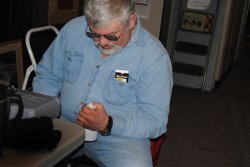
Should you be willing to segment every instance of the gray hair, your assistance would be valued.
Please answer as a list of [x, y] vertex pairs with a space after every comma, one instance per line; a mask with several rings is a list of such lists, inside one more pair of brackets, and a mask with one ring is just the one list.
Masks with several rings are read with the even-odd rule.
[[84, 7], [85, 5], [85, 15], [88, 22], [92, 24], [96, 27], [102, 27], [107, 26], [107, 25], [111, 20], [115, 19], [119, 21], [123, 24], [127, 24], [132, 13], [134, 13], [134, 1], [132, 0], [85, 0]]

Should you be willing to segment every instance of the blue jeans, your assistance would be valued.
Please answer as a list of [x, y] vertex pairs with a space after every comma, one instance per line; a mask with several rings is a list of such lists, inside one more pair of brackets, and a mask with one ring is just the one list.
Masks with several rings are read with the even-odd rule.
[[146, 140], [128, 138], [124, 139], [114, 139], [114, 137], [111, 138], [98, 135], [98, 140], [94, 142], [85, 142], [85, 144], [83, 148], [78, 152], [76, 156], [79, 156], [83, 154], [87, 155], [87, 156], [95, 161], [99, 166], [104, 167], [152, 167], [152, 161], [150, 149], [150, 141]]

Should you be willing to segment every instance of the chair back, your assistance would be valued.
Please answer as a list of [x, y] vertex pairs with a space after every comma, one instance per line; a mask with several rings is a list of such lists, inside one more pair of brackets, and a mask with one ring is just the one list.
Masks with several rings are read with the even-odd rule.
[[[48, 47], [56, 36], [58, 35], [59, 31], [57, 28], [51, 25], [47, 26], [46, 26], [34, 28], [30, 29], [26, 34], [25, 39], [25, 43], [28, 53], [31, 64], [26, 70], [24, 81], [22, 86], [22, 90], [25, 90], [27, 86], [28, 82], [32, 72], [36, 72], [37, 62], [39, 62], [43, 54]], [[32, 43], [31, 45], [31, 41], [35, 41]], [[34, 51], [35, 51], [36, 55], [34, 55]]]

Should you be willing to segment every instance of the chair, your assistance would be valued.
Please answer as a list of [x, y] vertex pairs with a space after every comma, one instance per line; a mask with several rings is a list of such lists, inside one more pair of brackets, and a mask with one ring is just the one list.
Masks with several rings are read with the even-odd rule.
[[[27, 68], [24, 81], [23, 84], [22, 89], [25, 90], [30, 76], [31, 72], [36, 71], [37, 64], [37, 60], [36, 60], [34, 55], [32, 49], [30, 42], [31, 34], [34, 33], [50, 30], [53, 30], [56, 35], [60, 32], [58, 30], [56, 27], [52, 26], [43, 26], [45, 27], [40, 27], [31, 29], [27, 32], [25, 40], [25, 42], [28, 52], [30, 59], [32, 64]], [[151, 141], [151, 152], [153, 164], [153, 166], [157, 166], [159, 158], [161, 146], [165, 139], [165, 134], [164, 134], [159, 137], [154, 139], [149, 140]], [[38, 47], [41, 47], [39, 43]]]
[[150, 147], [152, 158], [153, 166], [155, 167], [159, 164], [158, 163], [159, 160], [161, 147], [165, 139], [166, 135], [165, 132], [164, 134], [158, 137], [158, 138], [153, 139], [149, 140], [151, 141], [151, 147]]
[[[22, 87], [22, 90], [25, 90], [27, 86], [27, 84], [31, 74], [33, 71], [36, 72], [37, 62], [37, 61], [34, 55], [31, 45], [31, 35], [34, 33], [49, 31], [53, 30], [52, 31], [56, 34], [54, 35], [58, 35], [59, 32], [57, 28], [53, 26], [49, 25], [50, 26], [46, 26], [34, 28], [30, 29], [26, 34], [25, 38], [25, 42], [29, 57], [31, 61], [31, 64], [26, 70], [25, 76]], [[47, 48], [51, 41], [46, 45], [46, 49]], [[39, 44], [38, 42], [39, 47], [41, 44], [41, 39]]]

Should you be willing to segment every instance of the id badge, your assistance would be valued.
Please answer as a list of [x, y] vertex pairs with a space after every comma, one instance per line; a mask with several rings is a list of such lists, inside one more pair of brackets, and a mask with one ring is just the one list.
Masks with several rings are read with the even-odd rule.
[[115, 70], [115, 79], [121, 82], [122, 83], [128, 83], [129, 75], [129, 71], [127, 70]]

